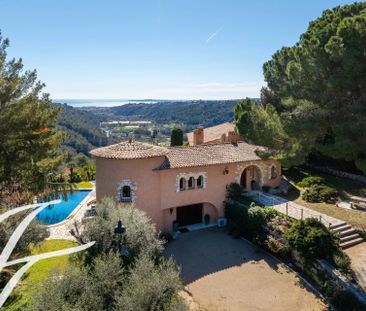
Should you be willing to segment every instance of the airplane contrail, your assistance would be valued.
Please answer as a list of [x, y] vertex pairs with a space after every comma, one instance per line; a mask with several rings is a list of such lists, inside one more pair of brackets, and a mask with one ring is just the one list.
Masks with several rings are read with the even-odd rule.
[[206, 43], [210, 43], [208, 42], [213, 39], [219, 32], [221, 32], [224, 27], [225, 26], [222, 26], [218, 29], [207, 38]]

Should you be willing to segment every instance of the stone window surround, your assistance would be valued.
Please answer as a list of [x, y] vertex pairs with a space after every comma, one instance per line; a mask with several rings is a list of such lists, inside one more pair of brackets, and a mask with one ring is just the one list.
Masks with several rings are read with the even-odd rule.
[[[201, 189], [207, 188], [207, 173], [205, 172], [197, 172], [199, 173], [193, 172], [189, 172], [191, 173], [181, 173], [176, 176], [176, 192], [181, 192], [186, 190]], [[203, 182], [202, 186], [198, 187], [188, 188], [188, 182], [189, 178], [193, 177], [195, 182], [194, 181], [194, 185], [197, 185], [197, 180], [201, 175], [203, 178]], [[185, 180], [185, 184], [186, 188], [184, 189], [180, 189], [180, 182], [181, 178], [184, 178]]]
[[[277, 176], [278, 172], [277, 174], [277, 169], [276, 165], [272, 164], [271, 166], [270, 164], [270, 167], [268, 171], [269, 173], [269, 180], [273, 180], [277, 178], [278, 174]], [[272, 170], [274, 169], [274, 174], [272, 174]]]
[[[136, 199], [137, 184], [129, 179], [124, 179], [117, 184], [117, 193], [116, 197], [115, 197], [118, 202], [134, 202]], [[126, 200], [121, 200], [121, 198], [120, 194], [123, 189], [124, 186], [129, 186], [130, 188], [131, 194], [130, 198], [126, 198]]]

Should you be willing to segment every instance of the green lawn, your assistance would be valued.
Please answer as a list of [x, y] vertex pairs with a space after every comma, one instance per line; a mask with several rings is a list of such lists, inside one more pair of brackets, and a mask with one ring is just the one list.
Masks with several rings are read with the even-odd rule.
[[325, 178], [325, 184], [338, 190], [339, 196], [343, 201], [353, 195], [360, 196], [366, 196], [366, 186], [349, 180], [321, 173], [311, 171], [299, 168], [292, 168], [289, 170], [284, 170], [283, 174], [292, 181], [295, 187], [292, 188], [286, 196], [282, 195], [284, 197], [309, 208], [336, 218], [343, 220], [356, 227], [361, 228], [366, 230], [366, 213], [357, 212], [340, 208], [333, 204], [323, 203], [308, 203], [301, 199], [301, 193], [305, 190], [297, 185], [304, 177], [313, 176], [320, 176]]
[[87, 181], [82, 181], [84, 182], [80, 182], [75, 185], [79, 188], [89, 189], [92, 189], [93, 187], [92, 183]]
[[[69, 254], [64, 256], [61, 256], [42, 260], [33, 265], [27, 272], [10, 297], [2, 310], [13, 311], [19, 310], [32, 300], [39, 287], [40, 287], [51, 272], [56, 271], [63, 271], [69, 263]], [[30, 247], [31, 254], [38, 254], [62, 249], [72, 247], [77, 245], [77, 243], [66, 240], [46, 240], [36, 246]]]

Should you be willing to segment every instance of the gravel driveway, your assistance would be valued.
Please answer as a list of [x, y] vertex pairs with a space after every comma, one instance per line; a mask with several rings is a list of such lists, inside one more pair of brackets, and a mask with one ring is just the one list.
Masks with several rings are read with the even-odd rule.
[[325, 310], [326, 308], [323, 302], [300, 281], [296, 274], [288, 270], [285, 265], [243, 240], [231, 238], [223, 229], [214, 228], [182, 234], [174, 241], [168, 244], [165, 252], [166, 256], [173, 256], [182, 269], [181, 275], [185, 282], [187, 291], [191, 293], [193, 300], [206, 310], [236, 310], [245, 311], [264, 310], [279, 311], [294, 310], [298, 311]]

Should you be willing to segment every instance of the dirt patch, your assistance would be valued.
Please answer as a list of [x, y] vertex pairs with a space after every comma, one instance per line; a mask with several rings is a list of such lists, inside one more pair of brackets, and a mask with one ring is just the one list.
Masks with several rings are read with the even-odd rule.
[[366, 290], [366, 242], [365, 242], [358, 245], [352, 247], [345, 250], [346, 254], [351, 258], [351, 267], [354, 272], [356, 277], [359, 284], [363, 289], [365, 292]]
[[298, 277], [283, 264], [259, 249], [242, 240], [233, 239], [222, 230], [216, 228], [207, 230], [192, 232], [180, 235], [177, 239], [169, 244], [166, 249], [166, 255], [172, 255], [182, 268], [182, 276], [186, 283], [186, 289], [192, 294], [192, 298], [203, 308], [207, 310], [269, 310], [273, 311], [294, 310], [303, 310], [310, 311], [325, 310], [326, 306]]

